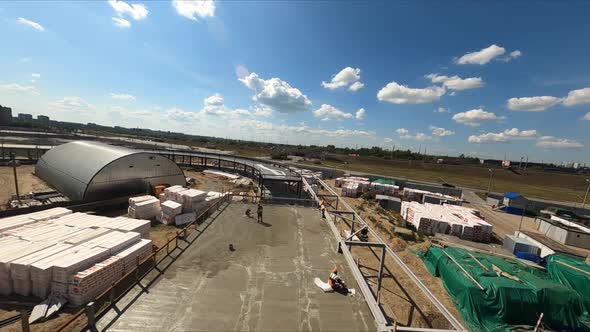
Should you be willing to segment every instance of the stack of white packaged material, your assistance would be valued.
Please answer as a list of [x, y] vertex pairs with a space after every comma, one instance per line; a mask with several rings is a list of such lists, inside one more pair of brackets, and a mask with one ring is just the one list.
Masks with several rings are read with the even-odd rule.
[[130, 271], [136, 266], [139, 261], [140, 263], [149, 256], [152, 252], [152, 241], [147, 239], [141, 239], [140, 241], [125, 249], [117, 253], [115, 256], [120, 258], [123, 263], [124, 273], [126, 273]]
[[358, 182], [344, 182], [342, 186], [342, 195], [348, 197], [358, 197], [359, 194], [361, 190]]
[[170, 224], [174, 222], [174, 218], [178, 215], [182, 213], [182, 204], [176, 202], [171, 200], [170, 200], [163, 202], [161, 205], [162, 209], [161, 213], [159, 217], [159, 221], [165, 224]]
[[[66, 297], [71, 304], [76, 305], [81, 305], [91, 300], [114, 282], [124, 275], [124, 267], [123, 262], [120, 257], [112, 256], [88, 268], [75, 274], [67, 285]], [[54, 282], [51, 287], [57, 286]]]
[[188, 189], [179, 185], [175, 185], [167, 188], [165, 188], [164, 192], [166, 200], [169, 200], [174, 201], [181, 204], [183, 203], [183, 198], [181, 194], [181, 192], [185, 191]]
[[114, 218], [103, 224], [103, 227], [124, 232], [136, 232], [140, 234], [142, 238], [149, 238], [149, 233], [151, 226], [151, 222], [148, 220], [135, 219], [123, 217]]
[[28, 214], [5, 218], [3, 218], [0, 224], [0, 233], [16, 228], [35, 223], [39, 221], [44, 221], [61, 217], [72, 213], [72, 211], [64, 208], [59, 207], [57, 208], [53, 208], [46, 210]]
[[418, 230], [427, 234], [440, 233], [450, 234], [466, 240], [481, 242], [490, 242], [492, 235], [492, 226], [488, 223], [481, 219], [477, 211], [472, 209], [450, 204], [446, 204], [440, 205], [427, 203], [423, 204], [414, 201], [410, 202], [403, 201], [402, 204], [401, 213], [403, 218], [414, 226]]
[[83, 243], [80, 245], [89, 248], [97, 248], [97, 247], [105, 249], [108, 251], [109, 255], [112, 255], [121, 250], [139, 241], [141, 237], [139, 233], [133, 232], [127, 232], [113, 231], [98, 237], [89, 241]]
[[146, 196], [133, 197], [129, 199], [129, 204], [128, 213], [131, 218], [142, 219], [152, 219], [156, 217], [161, 211], [160, 204], [160, 200], [153, 196], [146, 195]]
[[372, 184], [371, 182], [371, 189], [375, 191], [376, 193], [381, 194], [393, 196], [394, 195], [399, 195], [399, 186], [394, 185], [390, 184], [378, 183], [373, 182]]
[[193, 210], [193, 206], [195, 206], [206, 199], [209, 193], [202, 191], [193, 189], [189, 189], [181, 192], [182, 197], [183, 211], [185, 212], [189, 212]]

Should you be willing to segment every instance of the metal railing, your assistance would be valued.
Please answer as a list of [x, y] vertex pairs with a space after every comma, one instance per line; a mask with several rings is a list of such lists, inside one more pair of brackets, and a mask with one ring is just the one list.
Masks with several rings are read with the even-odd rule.
[[[340, 203], [349, 211], [347, 212], [353, 214], [355, 222], [359, 223], [361, 228], [367, 228], [372, 236], [378, 244], [383, 245], [384, 250], [392, 258], [433, 304], [443, 315], [456, 331], [468, 331], [447, 309], [422, 282], [402, 260], [393, 251], [383, 240], [362, 218], [345, 200], [339, 199]], [[348, 262], [366, 300], [378, 326], [383, 328], [382, 322], [384, 318], [378, 303], [362, 275], [358, 276], [359, 271], [346, 243], [335, 226], [331, 223], [329, 224], [333, 232], [345, 257]], [[397, 331], [426, 331], [433, 332], [442, 330], [436, 329], [405, 327], [395, 325], [392, 328]], [[340, 197], [330, 186], [321, 180], [317, 179], [320, 184], [333, 195]], [[319, 201], [318, 196], [310, 190], [313, 198]], [[304, 177], [303, 184], [311, 189]], [[350, 234], [354, 233], [353, 229]]]
[[[114, 310], [119, 316], [123, 311], [116, 304], [136, 286], [139, 286], [141, 290], [140, 295], [148, 290], [149, 288], [176, 258], [172, 258], [172, 261], [164, 268], [158, 268], [159, 264], [169, 257], [175, 250], [180, 248], [181, 254], [191, 243], [187, 239], [193, 232], [198, 231], [197, 227], [203, 222], [207, 220], [222, 204], [231, 202], [231, 195], [227, 192], [221, 199], [212, 205], [203, 212], [193, 221], [181, 229], [177, 231], [175, 236], [170, 239], [163, 245], [155, 250], [147, 257], [140, 261], [138, 256], [135, 267], [120, 278], [109, 287], [97, 296], [87, 305], [76, 312], [72, 317], [57, 328], [56, 332], [65, 331], [74, 327], [75, 323], [84, 316], [88, 319], [81, 329], [84, 330], [96, 331], [96, 322], [106, 315], [110, 310]], [[153, 271], [157, 271], [157, 275], [144, 286], [141, 282]], [[179, 245], [179, 241], [185, 241], [188, 245], [183, 250]], [[123, 288], [122, 292], [119, 288]]]

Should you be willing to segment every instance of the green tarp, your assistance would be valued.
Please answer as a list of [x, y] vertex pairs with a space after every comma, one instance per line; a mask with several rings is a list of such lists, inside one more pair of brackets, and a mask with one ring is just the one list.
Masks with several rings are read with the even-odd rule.
[[[550, 273], [527, 265], [515, 259], [506, 259], [497, 256], [487, 255], [456, 248], [444, 248], [433, 247], [421, 255], [428, 270], [435, 276], [441, 278], [444, 286], [454, 301], [463, 319], [471, 331], [508, 331], [527, 326], [534, 326], [542, 312], [544, 314], [543, 323], [555, 330], [580, 331], [590, 331], [584, 323], [588, 319], [581, 296], [570, 288], [552, 279]], [[472, 277], [482, 286], [483, 291], [471, 280], [466, 275], [444, 252], [453, 258]], [[504, 276], [499, 276], [494, 271], [492, 265], [520, 280], [516, 281]]]
[[380, 178], [373, 181], [371, 182], [374, 183], [383, 184], [394, 185], [396, 184], [395, 181], [387, 179], [381, 178]]
[[548, 257], [547, 260], [547, 269], [552, 279], [564, 285], [573, 290], [581, 296], [586, 316], [590, 313], [590, 266], [586, 264], [584, 260], [571, 256], [556, 254]]

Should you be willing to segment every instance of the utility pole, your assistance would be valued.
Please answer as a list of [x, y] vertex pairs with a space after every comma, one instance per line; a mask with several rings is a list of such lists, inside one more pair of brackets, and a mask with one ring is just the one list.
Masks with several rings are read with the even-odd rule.
[[10, 152], [10, 156], [12, 160], [13, 170], [15, 187], [16, 191], [17, 199], [19, 203], [19, 206], [21, 203], [20, 195], [19, 191], [17, 174], [16, 169], [16, 156], [15, 152]]
[[486, 197], [488, 197], [490, 192], [492, 180], [493, 174], [493, 172], [491, 168], [488, 169], [488, 170], [490, 174], [489, 183], [488, 181], [488, 186], [486, 194]]
[[586, 179], [585, 181], [588, 182], [588, 186], [585, 194], [582, 206], [582, 209], [584, 209], [587, 197], [590, 190], [590, 179]]

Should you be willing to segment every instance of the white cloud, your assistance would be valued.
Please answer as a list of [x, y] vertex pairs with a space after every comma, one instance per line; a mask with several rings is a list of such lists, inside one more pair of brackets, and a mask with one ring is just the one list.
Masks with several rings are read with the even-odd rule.
[[438, 113], [449, 113], [449, 110], [443, 107], [439, 107], [433, 112]]
[[584, 145], [574, 140], [567, 139], [563, 138], [558, 138], [551, 136], [541, 136], [538, 141], [536, 145], [543, 148], [554, 149], [580, 149], [584, 147]]
[[479, 51], [468, 53], [455, 60], [456, 63], [461, 65], [468, 64], [477, 64], [482, 65], [486, 64], [498, 56], [502, 55], [507, 51], [503, 48], [494, 44], [488, 47], [483, 49]]
[[138, 4], [136, 3], [132, 4], [128, 4], [127, 2], [120, 0], [108, 0], [108, 2], [115, 11], [120, 17], [127, 15], [138, 21], [144, 19], [148, 16], [149, 12], [147, 8], [144, 4]]
[[508, 62], [509, 61], [517, 58], [521, 56], [522, 56], [522, 52], [520, 50], [517, 50], [510, 52], [509, 55], [502, 59], [502, 61]]
[[582, 119], [583, 120], [590, 121], [590, 112], [586, 113]]
[[226, 120], [231, 119], [237, 119], [243, 116], [252, 116], [252, 113], [250, 111], [243, 109], [233, 109], [229, 108], [224, 105], [224, 99], [222, 95], [218, 94], [214, 94], [204, 99], [203, 103], [204, 105], [203, 109], [201, 110], [201, 114], [208, 114], [218, 116]]
[[15, 83], [11, 83], [9, 84], [0, 84], [0, 91], [19, 92], [26, 92], [37, 93], [36, 87], [32, 86], [25, 86]]
[[522, 131], [516, 128], [511, 129], [507, 129], [502, 132], [498, 133], [486, 133], [478, 135], [473, 135], [469, 136], [468, 141], [470, 143], [474, 143], [478, 144], [482, 143], [501, 142], [502, 143], [517, 139], [534, 139], [537, 135], [537, 130], [524, 130]]
[[22, 17], [18, 17], [17, 22], [18, 20], [18, 23], [31, 27], [36, 30], [41, 31], [45, 31], [44, 27], [40, 24], [36, 22], [32, 21]]
[[195, 21], [202, 18], [210, 17], [214, 17], [215, 13], [215, 5], [214, 1], [210, 0], [206, 0], [202, 1], [198, 0], [173, 0], [172, 3], [173, 6], [179, 15]]
[[455, 132], [444, 128], [432, 126], [430, 126], [431, 132], [432, 130], [432, 135], [436, 137], [442, 137], [451, 136], [455, 134]]
[[33, 73], [32, 72], [31, 77], [35, 79], [39, 79], [41, 76], [41, 74], [37, 73]]
[[356, 91], [364, 87], [364, 83], [360, 82], [361, 76], [360, 77], [361, 71], [359, 68], [346, 67], [339, 72], [335, 74], [332, 78], [330, 82], [323, 81], [322, 85], [324, 88], [332, 90], [348, 86], [350, 91]]
[[355, 118], [358, 120], [364, 120], [366, 117], [366, 112], [364, 108], [361, 108], [357, 110], [355, 114]]
[[199, 115], [198, 113], [182, 110], [184, 109], [176, 108], [171, 108], [165, 111], [165, 113], [168, 118], [172, 120], [185, 122], [188, 121], [192, 121], [198, 119]]
[[245, 77], [249, 75], [250, 73], [248, 69], [243, 65], [238, 64], [235, 68], [236, 76], [236, 77], [240, 79]]
[[268, 122], [248, 119], [235, 124], [235, 126], [257, 134], [258, 135], [269, 135], [277, 138], [284, 137], [282, 138], [289, 137], [296, 140], [296, 141], [303, 142], [317, 139], [325, 142], [325, 138], [332, 138], [338, 140], [349, 138], [353, 138], [356, 142], [360, 138], [364, 138], [375, 139], [375, 133], [367, 131], [359, 130], [346, 129], [328, 130], [320, 128], [313, 128], [303, 124], [295, 126], [287, 125], [279, 125]]
[[127, 28], [131, 27], [131, 23], [127, 20], [122, 18], [112, 17], [113, 23], [114, 21], [115, 26], [123, 28]]
[[364, 87], [364, 84], [361, 82], [356, 82], [351, 85], [350, 84], [349, 90], [355, 92], [359, 90]]
[[216, 94], [205, 98], [204, 103], [205, 106], [222, 106], [224, 103], [224, 99], [220, 94]]
[[452, 118], [455, 121], [462, 124], [475, 127], [480, 125], [483, 121], [496, 121], [504, 119], [504, 117], [498, 117], [495, 113], [491, 112], [487, 112], [482, 109], [473, 109], [468, 111], [455, 114]]
[[467, 78], [463, 79], [456, 75], [451, 77], [435, 74], [430, 74], [425, 76], [426, 78], [430, 79], [432, 83], [442, 83], [445, 88], [452, 90], [462, 91], [463, 90], [478, 88], [482, 87], [484, 83], [482, 79], [478, 77]]
[[272, 117], [272, 113], [273, 113], [272, 109], [271, 109], [267, 107], [255, 107], [254, 114], [255, 115], [257, 116], [269, 118]]
[[588, 87], [581, 89], [573, 90], [569, 92], [567, 97], [563, 100], [563, 104], [566, 106], [572, 106], [584, 104], [590, 104], [590, 87]]
[[384, 143], [391, 143], [395, 141], [391, 138], [385, 138], [383, 139]]
[[132, 95], [123, 93], [119, 94], [115, 93], [110, 93], [110, 97], [113, 99], [120, 100], [135, 100], [135, 97]]
[[255, 91], [255, 93], [252, 99], [278, 112], [285, 113], [294, 113], [307, 111], [311, 108], [312, 104], [310, 100], [298, 89], [293, 87], [286, 82], [278, 78], [273, 78], [266, 80], [262, 79], [255, 73], [251, 73], [247, 76], [239, 79], [245, 86]]
[[395, 131], [401, 136], [403, 136], [409, 134], [409, 130], [408, 130], [404, 128], [399, 128]]
[[543, 111], [555, 105], [561, 101], [561, 99], [556, 97], [548, 96], [538, 96], [534, 97], [510, 98], [507, 103], [507, 107], [511, 110], [516, 111], [523, 111], [534, 112]]
[[87, 112], [95, 109], [95, 107], [87, 102], [83, 98], [76, 96], [66, 96], [60, 100], [53, 102], [49, 103], [49, 107], [55, 110], [69, 112]]
[[439, 98], [446, 93], [444, 88], [434, 86], [421, 89], [408, 88], [407, 86], [401, 85], [395, 82], [390, 82], [378, 92], [377, 97], [380, 101], [385, 101], [396, 104], [413, 104], [428, 103], [441, 99]]
[[319, 109], [313, 111], [314, 116], [322, 119], [322, 121], [336, 120], [349, 119], [353, 117], [352, 113], [347, 113], [343, 112], [331, 105], [327, 104], [322, 104]]
[[31, 61], [33, 59], [29, 57], [22, 57], [18, 60], [21, 62], [26, 63]]

